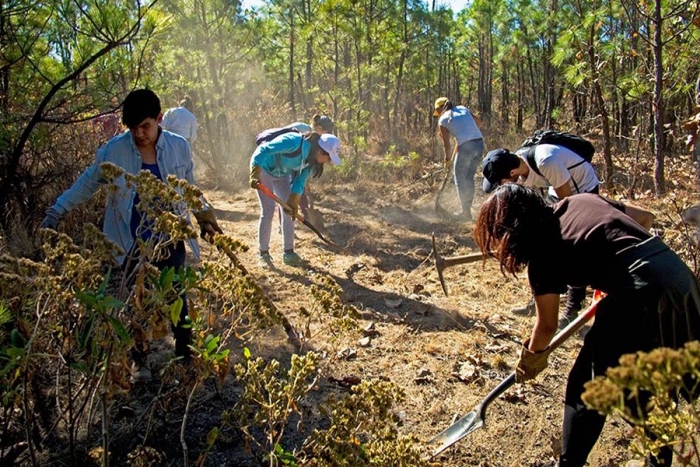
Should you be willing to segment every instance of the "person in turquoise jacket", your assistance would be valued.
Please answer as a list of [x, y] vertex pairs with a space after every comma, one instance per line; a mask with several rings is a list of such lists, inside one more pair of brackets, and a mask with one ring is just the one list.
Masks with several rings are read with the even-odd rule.
[[[300, 266], [304, 263], [294, 250], [294, 227], [293, 220], [298, 211], [301, 197], [309, 176], [318, 177], [322, 174], [324, 164], [340, 165], [340, 143], [337, 137], [331, 134], [320, 135], [312, 132], [303, 134], [291, 132], [283, 134], [270, 141], [263, 143], [257, 147], [251, 158], [250, 167], [250, 186], [255, 189], [261, 183], [270, 189], [278, 197], [286, 200], [290, 209], [282, 217], [283, 249], [283, 263], [293, 266]], [[258, 238], [260, 255], [259, 264], [264, 267], [271, 267], [272, 263], [269, 248], [275, 205], [275, 201], [258, 190], [261, 213], [258, 231]]]

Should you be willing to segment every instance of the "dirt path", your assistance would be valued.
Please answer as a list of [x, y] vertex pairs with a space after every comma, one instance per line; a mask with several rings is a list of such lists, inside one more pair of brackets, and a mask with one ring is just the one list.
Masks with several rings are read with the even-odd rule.
[[[332, 241], [348, 248], [354, 255], [336, 254], [303, 225], [296, 228], [296, 250], [309, 264], [309, 268], [297, 269], [283, 265], [279, 230], [274, 228], [270, 249], [276, 268], [267, 271], [257, 266], [257, 223], [259, 212], [257, 198], [251, 189], [234, 194], [208, 190], [205, 195], [215, 207], [223, 229], [251, 247], [239, 257], [290, 320], [299, 325], [298, 307], [308, 295], [309, 288], [322, 273], [332, 276], [343, 289], [343, 300], [361, 311], [363, 328], [373, 322], [375, 331], [368, 345], [362, 346], [356, 336], [335, 338], [319, 327], [307, 344], [307, 348], [325, 353], [329, 369], [319, 383], [318, 398], [323, 401], [326, 393], [348, 391], [331, 381], [347, 378], [385, 378], [403, 387], [407, 400], [397, 409], [404, 415], [403, 431], [425, 441], [474, 408], [488, 392], [513, 370], [519, 344], [531, 329], [533, 317], [515, 317], [509, 308], [526, 302], [529, 297], [525, 279], [504, 278], [493, 260], [482, 267], [481, 262], [445, 269], [445, 278], [450, 290], [450, 298], [443, 296], [431, 256], [431, 233], [435, 231], [439, 252], [445, 257], [475, 252], [470, 226], [446, 221], [433, 215], [433, 196], [406, 203], [405, 193], [392, 193], [378, 185], [334, 185], [315, 182], [316, 206], [322, 213]], [[549, 368], [533, 384], [514, 387], [488, 409], [486, 429], [475, 432], [437, 458], [439, 465], [490, 466], [546, 466], [558, 449], [563, 406], [564, 379], [581, 343], [580, 337], [569, 341], [551, 357]], [[625, 465], [627, 429], [619, 420], [610, 420], [588, 463], [593, 466]], [[250, 345], [252, 353], [271, 357], [270, 341], [285, 338], [279, 329]], [[342, 352], [353, 351], [355, 359], [341, 358]], [[227, 458], [223, 451], [210, 457], [222, 461]], [[206, 254], [218, 254], [209, 248]]]

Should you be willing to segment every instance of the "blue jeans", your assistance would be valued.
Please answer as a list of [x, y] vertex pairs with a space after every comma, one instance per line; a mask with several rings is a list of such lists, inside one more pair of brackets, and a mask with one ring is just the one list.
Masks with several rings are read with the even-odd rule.
[[454, 172], [454, 181], [462, 209], [462, 213], [466, 216], [471, 217], [471, 207], [475, 192], [475, 185], [474, 178], [476, 170], [481, 161], [484, 148], [483, 139], [475, 139], [466, 142], [459, 145], [453, 168]]

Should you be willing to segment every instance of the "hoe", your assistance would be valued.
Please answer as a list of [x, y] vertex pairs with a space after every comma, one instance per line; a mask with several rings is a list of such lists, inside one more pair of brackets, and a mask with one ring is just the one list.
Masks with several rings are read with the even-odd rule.
[[435, 262], [435, 267], [437, 270], [439, 279], [445, 296], [448, 296], [448, 290], [443, 275], [444, 269], [451, 266], [462, 264], [467, 264], [481, 260], [484, 256], [480, 253], [476, 253], [448, 258], [441, 257], [436, 247], [434, 232], [432, 235], [432, 252]]

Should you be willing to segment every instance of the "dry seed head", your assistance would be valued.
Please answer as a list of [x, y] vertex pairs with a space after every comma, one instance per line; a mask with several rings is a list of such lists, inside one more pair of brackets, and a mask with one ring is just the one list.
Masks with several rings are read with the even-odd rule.
[[112, 183], [123, 175], [124, 175], [124, 169], [110, 162], [102, 162], [100, 166], [102, 176], [108, 183]]

